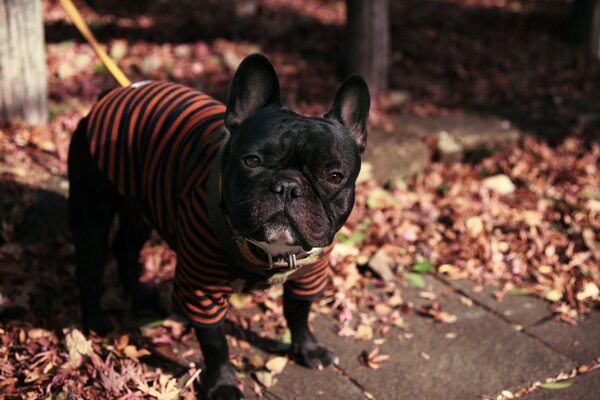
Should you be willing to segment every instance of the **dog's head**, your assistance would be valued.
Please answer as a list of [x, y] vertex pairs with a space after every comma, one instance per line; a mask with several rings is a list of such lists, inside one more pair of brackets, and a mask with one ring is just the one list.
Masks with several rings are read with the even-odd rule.
[[370, 104], [368, 87], [363, 79], [357, 76], [347, 79], [340, 87], [335, 95], [331, 109], [324, 117], [304, 117], [281, 107], [278, 78], [273, 67], [265, 57], [255, 54], [244, 59], [237, 71], [233, 80], [224, 123], [231, 132], [231, 140], [224, 152], [223, 179], [223, 197], [226, 211], [235, 230], [273, 256], [299, 253], [303, 250], [329, 245], [351, 212], [354, 202], [355, 182], [360, 170], [360, 154], [364, 151], [367, 138], [367, 121]]

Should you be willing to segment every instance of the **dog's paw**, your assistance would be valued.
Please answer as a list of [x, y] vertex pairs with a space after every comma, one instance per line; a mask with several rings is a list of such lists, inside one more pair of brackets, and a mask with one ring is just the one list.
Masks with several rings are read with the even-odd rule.
[[227, 385], [218, 386], [207, 392], [206, 397], [207, 400], [239, 400], [243, 399], [242, 393], [237, 386]]
[[83, 323], [84, 331], [88, 333], [92, 331], [98, 335], [103, 336], [107, 334], [113, 330], [113, 326], [110, 320], [107, 315], [103, 312], [98, 312], [91, 315], [85, 316], [83, 319]]
[[217, 372], [211, 374], [209, 370], [208, 373], [203, 379], [204, 387], [205, 399], [210, 400], [239, 400], [243, 399], [242, 393], [237, 386], [235, 375], [235, 369], [231, 363], [227, 363], [220, 368]]
[[306, 340], [303, 342], [292, 346], [292, 355], [297, 361], [310, 368], [314, 368], [320, 370], [332, 364], [338, 364], [338, 358], [333, 351], [326, 346], [321, 344], [316, 339], [312, 338], [310, 340]]

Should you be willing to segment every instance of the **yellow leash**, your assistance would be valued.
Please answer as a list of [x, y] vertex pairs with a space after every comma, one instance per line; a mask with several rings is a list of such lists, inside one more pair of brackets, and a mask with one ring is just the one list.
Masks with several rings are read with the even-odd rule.
[[96, 39], [86, 23], [71, 0], [59, 0], [62, 6], [75, 26], [93, 49], [111, 75], [117, 82], [120, 86], [125, 87], [130, 86], [131, 82], [130, 81], [116, 64], [109, 56], [101, 46]]

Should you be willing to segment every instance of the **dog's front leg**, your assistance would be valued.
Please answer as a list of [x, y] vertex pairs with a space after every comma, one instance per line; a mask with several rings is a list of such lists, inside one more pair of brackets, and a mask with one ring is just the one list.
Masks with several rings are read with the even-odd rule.
[[229, 354], [227, 340], [222, 326], [205, 328], [201, 327], [195, 327], [195, 332], [203, 354], [206, 367], [203, 378], [203, 382], [205, 398], [209, 400], [237, 400], [242, 399], [242, 394], [237, 386], [235, 376], [235, 369], [229, 360]]
[[308, 325], [308, 318], [312, 302], [308, 300], [304, 300], [296, 298], [290, 295], [286, 289], [284, 292], [284, 313], [292, 338], [291, 355], [306, 366], [321, 369], [333, 363], [337, 363], [337, 358], [333, 351], [319, 342], [311, 331]]

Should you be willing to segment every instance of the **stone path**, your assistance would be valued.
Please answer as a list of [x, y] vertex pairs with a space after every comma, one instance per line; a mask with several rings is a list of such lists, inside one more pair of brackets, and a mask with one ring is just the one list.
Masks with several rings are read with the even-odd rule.
[[[362, 366], [358, 360], [360, 353], [375, 348], [375, 343], [337, 337], [331, 316], [320, 315], [311, 322], [315, 331], [322, 341], [334, 349], [340, 357], [339, 369], [333, 367], [320, 371], [312, 371], [290, 363], [278, 378], [278, 383], [267, 391], [266, 397], [270, 399], [365, 399], [372, 398], [384, 400], [413, 399], [494, 399], [503, 391], [511, 391], [540, 382], [598, 358], [600, 354], [600, 312], [595, 312], [576, 327], [553, 320], [546, 302], [532, 297], [512, 296], [499, 303], [491, 296], [493, 289], [480, 287], [468, 281], [442, 281], [435, 277], [428, 277], [429, 290], [436, 293], [443, 309], [457, 316], [458, 320], [451, 324], [442, 324], [418, 315], [406, 315], [407, 329], [394, 328], [384, 336], [385, 342], [380, 346], [381, 353], [391, 355], [390, 360], [377, 370]], [[574, 378], [571, 388], [559, 390], [540, 389], [523, 397], [525, 399], [600, 399], [600, 369]], [[412, 301], [416, 307], [427, 302], [419, 297], [417, 291], [411, 288], [403, 288], [403, 299]]]
[[383, 183], [413, 176], [423, 170], [433, 158], [449, 162], [454, 162], [483, 155], [502, 147], [515, 143], [522, 134], [508, 122], [488, 115], [469, 113], [453, 115], [435, 116], [397, 115], [390, 117], [391, 132], [376, 128], [370, 130], [364, 160], [371, 165], [374, 178]]

